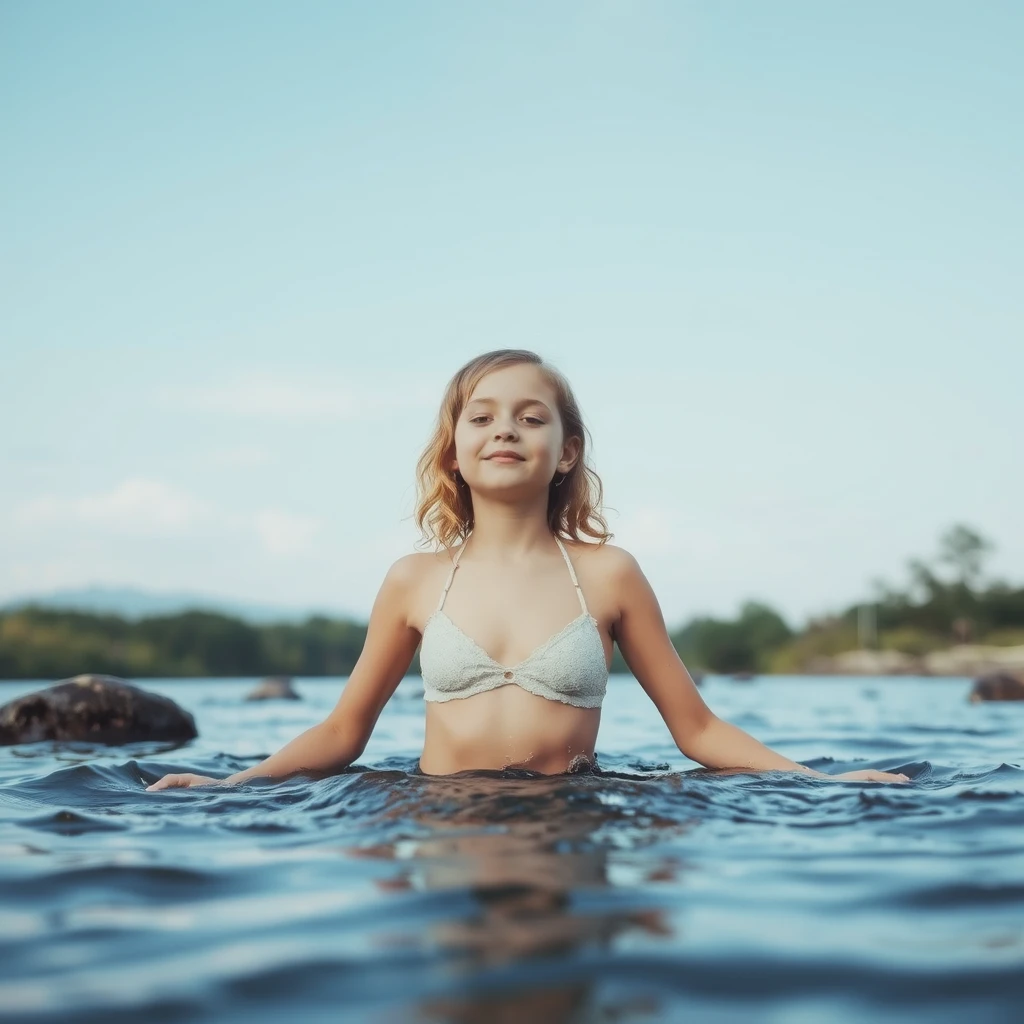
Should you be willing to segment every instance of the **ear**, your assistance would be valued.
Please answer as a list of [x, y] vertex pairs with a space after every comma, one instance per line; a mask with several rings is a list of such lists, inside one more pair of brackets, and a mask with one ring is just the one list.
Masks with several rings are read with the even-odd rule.
[[582, 445], [579, 437], [569, 437], [563, 445], [561, 456], [557, 466], [558, 471], [564, 473], [568, 473], [578, 461]]

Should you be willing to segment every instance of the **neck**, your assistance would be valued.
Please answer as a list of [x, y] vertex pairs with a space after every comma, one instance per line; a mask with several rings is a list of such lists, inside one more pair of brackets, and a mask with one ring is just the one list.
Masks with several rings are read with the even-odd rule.
[[547, 522], [547, 493], [519, 504], [496, 501], [474, 494], [473, 498], [474, 520], [472, 544], [475, 556], [482, 556], [488, 559], [516, 559], [538, 549], [551, 547], [552, 535]]

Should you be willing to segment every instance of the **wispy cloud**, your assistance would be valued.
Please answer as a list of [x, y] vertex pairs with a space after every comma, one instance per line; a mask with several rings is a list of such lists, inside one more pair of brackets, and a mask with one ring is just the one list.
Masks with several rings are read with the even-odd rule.
[[268, 449], [252, 445], [237, 445], [213, 449], [205, 454], [205, 461], [217, 467], [248, 469], [267, 466], [275, 459]]
[[304, 555], [314, 550], [313, 542], [322, 525], [321, 519], [276, 508], [237, 511], [222, 508], [159, 479], [137, 477], [123, 481], [109, 490], [81, 496], [42, 495], [23, 503], [14, 510], [13, 521], [16, 526], [38, 533], [64, 534], [75, 529], [110, 535], [146, 538], [187, 537], [208, 538], [229, 533], [236, 538], [248, 538], [255, 549], [275, 557]]
[[431, 404], [437, 401], [436, 383], [424, 387], [416, 381], [401, 380], [393, 374], [388, 375], [389, 384], [353, 378], [295, 377], [289, 379], [267, 372], [251, 372], [221, 384], [176, 394], [164, 393], [164, 400], [172, 404], [183, 402], [190, 407], [239, 418], [302, 423], [329, 423], [371, 418], [393, 410]]
[[278, 509], [264, 509], [257, 513], [253, 521], [257, 535], [267, 553], [277, 556], [294, 556], [308, 553], [313, 550], [313, 541], [322, 524], [320, 520], [310, 517], [288, 513]]
[[97, 527], [107, 530], [153, 536], [185, 532], [198, 524], [213, 518], [214, 512], [207, 503], [161, 480], [147, 477], [136, 477], [124, 481], [108, 491], [76, 497], [62, 497], [47, 495], [26, 501], [14, 510], [14, 521], [21, 526], [56, 526], [76, 524]]
[[688, 560], [712, 560], [722, 556], [721, 539], [715, 532], [692, 522], [685, 511], [663, 504], [648, 503], [643, 505], [635, 504], [627, 515], [609, 515], [609, 523], [615, 535], [615, 540], [634, 553], [647, 557], [686, 556]]

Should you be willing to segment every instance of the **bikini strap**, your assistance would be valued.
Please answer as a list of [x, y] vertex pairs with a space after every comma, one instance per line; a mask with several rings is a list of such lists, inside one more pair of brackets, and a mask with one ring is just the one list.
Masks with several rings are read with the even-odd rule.
[[454, 556], [453, 563], [436, 609], [437, 612], [441, 611], [452, 582], [459, 563], [459, 559], [466, 545], [465, 539]]
[[583, 614], [589, 614], [587, 606], [573, 566], [565, 547], [560, 539], [556, 535], [555, 540], [562, 554], [567, 566], [578, 596]]

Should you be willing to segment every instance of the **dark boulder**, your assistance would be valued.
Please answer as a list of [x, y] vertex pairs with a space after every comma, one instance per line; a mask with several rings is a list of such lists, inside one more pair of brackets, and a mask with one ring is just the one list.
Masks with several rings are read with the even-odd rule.
[[0, 707], [0, 745], [22, 744], [48, 740], [81, 741], [114, 745], [148, 740], [171, 741], [186, 741], [198, 736], [193, 717], [169, 698], [149, 692], [112, 676], [84, 674], [18, 698]]
[[265, 679], [256, 687], [246, 695], [246, 701], [281, 699], [290, 700], [301, 700], [301, 695], [293, 688], [291, 677], [273, 676]]
[[1024, 679], [1004, 671], [996, 671], [982, 676], [975, 680], [969, 698], [970, 702], [1024, 700]]

